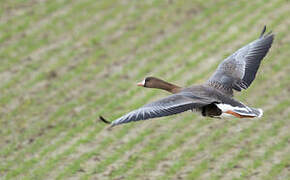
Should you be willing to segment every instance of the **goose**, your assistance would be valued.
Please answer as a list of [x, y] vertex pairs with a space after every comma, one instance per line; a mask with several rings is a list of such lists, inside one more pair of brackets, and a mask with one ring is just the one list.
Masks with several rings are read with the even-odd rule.
[[124, 115], [113, 121], [109, 121], [102, 116], [98, 116], [100, 120], [110, 125], [110, 127], [126, 123], [178, 114], [190, 110], [200, 112], [202, 116], [214, 118], [228, 117], [245, 118], [257, 118], [262, 117], [263, 113], [262, 109], [250, 107], [233, 98], [234, 91], [241, 91], [249, 88], [255, 78], [262, 60], [268, 52], [274, 40], [274, 35], [271, 31], [265, 35], [266, 27], [265, 25], [259, 37], [245, 46], [239, 49], [220, 63], [216, 70], [206, 82], [202, 84], [183, 88], [155, 77], [146, 77], [142, 82], [138, 83], [138, 86], [161, 89], [172, 93], [171, 95], [151, 103], [145, 105]]

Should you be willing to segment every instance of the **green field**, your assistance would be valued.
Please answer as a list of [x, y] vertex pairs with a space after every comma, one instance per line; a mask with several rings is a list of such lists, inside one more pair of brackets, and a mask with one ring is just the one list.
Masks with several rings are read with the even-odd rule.
[[[125, 0], [116, 1], [108, 0], [43, 1], [3, 0], [0, 3], [0, 81], [0, 179], [114, 179], [118, 180], [155, 179], [161, 180], [174, 179], [282, 179], [290, 179], [290, 33], [290, 2], [286, 0], [222, 0], [196, 1], [158, 0], [141, 1]], [[260, 107], [265, 111], [262, 119], [217, 119], [205, 118], [191, 112], [168, 117], [117, 126], [110, 131], [97, 119], [100, 114], [112, 120], [153, 100], [169, 95], [164, 91], [141, 88], [135, 85], [146, 76], [153, 75], [182, 86], [188, 86], [206, 81], [221, 61], [236, 50], [258, 37], [265, 24], [276, 35], [272, 48], [261, 65], [255, 81], [248, 90], [236, 94], [236, 98], [253, 107]]]

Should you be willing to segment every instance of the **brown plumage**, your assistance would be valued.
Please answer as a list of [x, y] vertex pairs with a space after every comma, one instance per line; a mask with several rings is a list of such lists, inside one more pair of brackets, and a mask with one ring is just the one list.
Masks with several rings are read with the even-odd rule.
[[177, 93], [181, 91], [182, 89], [182, 88], [178, 86], [173, 84], [160, 79], [155, 77], [148, 77], [146, 78], [141, 82], [137, 84], [139, 85], [137, 86], [141, 86], [147, 88], [154, 88], [161, 89], [167, 91], [171, 93]]

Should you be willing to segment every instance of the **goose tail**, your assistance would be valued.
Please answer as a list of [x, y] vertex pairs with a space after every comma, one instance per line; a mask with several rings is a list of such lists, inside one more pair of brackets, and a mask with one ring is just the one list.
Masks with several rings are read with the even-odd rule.
[[253, 108], [245, 106], [243, 107], [238, 107], [232, 106], [228, 104], [216, 104], [218, 108], [222, 111], [222, 116], [234, 116], [240, 118], [259, 118], [263, 116], [263, 110], [258, 108]]

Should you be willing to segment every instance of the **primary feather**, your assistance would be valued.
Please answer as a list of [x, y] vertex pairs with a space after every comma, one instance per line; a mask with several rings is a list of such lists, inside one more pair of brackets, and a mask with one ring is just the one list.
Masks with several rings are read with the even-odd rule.
[[133, 121], [145, 120], [147, 119], [160, 117], [167, 116], [180, 113], [197, 108], [198, 108], [207, 104], [211, 102], [211, 100], [204, 98], [198, 97], [188, 92], [180, 92], [182, 93], [175, 94], [154, 102], [150, 103], [123, 116], [115, 120], [111, 123], [111, 127], [119, 124], [126, 123]]
[[271, 33], [264, 35], [266, 28], [265, 26], [259, 38], [238, 50], [230, 56], [223, 61], [218, 67], [214, 74], [210, 78], [207, 83], [212, 86], [230, 95], [233, 95], [233, 89], [239, 91], [243, 89], [247, 89], [251, 84], [255, 78], [257, 72], [261, 62], [269, 50], [273, 41], [274, 37], [275, 36]]

